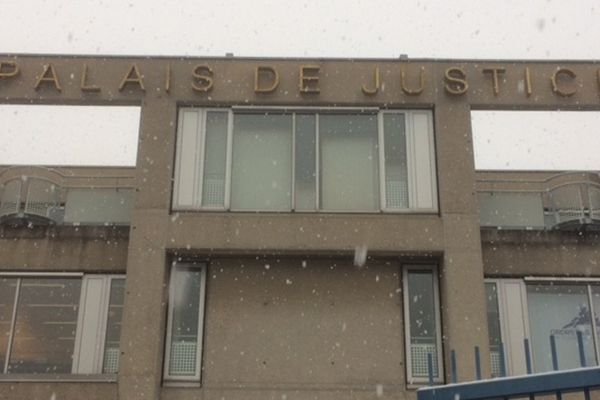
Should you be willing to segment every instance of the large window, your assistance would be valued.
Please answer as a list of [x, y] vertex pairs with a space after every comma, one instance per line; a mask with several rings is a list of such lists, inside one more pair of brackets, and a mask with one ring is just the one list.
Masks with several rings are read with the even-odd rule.
[[428, 381], [429, 371], [428, 359], [431, 354], [433, 378], [437, 382], [443, 381], [443, 369], [440, 324], [438, 289], [436, 270], [434, 266], [410, 265], [404, 267], [403, 279], [404, 289], [405, 336], [407, 351], [407, 380], [409, 384]]
[[180, 110], [173, 204], [174, 209], [228, 210], [239, 211], [284, 211], [395, 212], [410, 211], [433, 212], [437, 207], [431, 111], [417, 111], [337, 110], [303, 111], [231, 109], [201, 109], [185, 108]]
[[582, 337], [583, 352], [587, 366], [598, 365], [600, 346], [598, 332], [600, 328], [600, 319], [598, 315], [600, 308], [600, 283], [577, 280], [554, 280], [541, 278], [528, 280], [503, 279], [486, 282], [488, 297], [488, 318], [493, 372], [499, 372], [500, 352], [504, 351], [508, 373], [515, 375], [525, 372], [524, 338], [529, 340], [533, 372], [545, 372], [553, 370], [553, 365], [550, 338], [552, 335], [556, 346], [558, 367], [561, 370], [581, 367], [579, 346], [577, 337], [579, 331]]
[[179, 263], [172, 266], [169, 291], [168, 321], [164, 375], [165, 379], [171, 381], [181, 381], [200, 382], [203, 324], [205, 283], [206, 279], [206, 264], [189, 264]]
[[117, 374], [119, 361], [119, 342], [124, 292], [124, 277], [100, 275], [45, 274], [36, 276], [0, 275], [0, 374]]

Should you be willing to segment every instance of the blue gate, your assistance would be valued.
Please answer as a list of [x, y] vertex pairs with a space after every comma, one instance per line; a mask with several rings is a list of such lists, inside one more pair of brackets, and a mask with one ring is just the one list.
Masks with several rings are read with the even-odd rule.
[[559, 371], [559, 361], [557, 355], [556, 342], [554, 336], [550, 336], [551, 353], [554, 371], [543, 373], [532, 374], [532, 368], [528, 340], [523, 341], [528, 375], [510, 377], [506, 377], [506, 370], [503, 346], [500, 344], [500, 369], [502, 377], [485, 380], [481, 380], [481, 370], [479, 354], [479, 348], [475, 346], [475, 371], [477, 380], [463, 383], [456, 383], [457, 372], [455, 352], [451, 351], [450, 367], [451, 371], [451, 384], [439, 386], [433, 386], [432, 354], [428, 355], [429, 387], [420, 388], [417, 392], [417, 400], [472, 400], [501, 398], [505, 399], [521, 397], [528, 397], [532, 400], [538, 395], [554, 394], [558, 400], [562, 400], [562, 394], [580, 392], [586, 400], [590, 400], [590, 390], [600, 387], [600, 367], [586, 367], [586, 362], [582, 334], [579, 330], [577, 335], [581, 368]]

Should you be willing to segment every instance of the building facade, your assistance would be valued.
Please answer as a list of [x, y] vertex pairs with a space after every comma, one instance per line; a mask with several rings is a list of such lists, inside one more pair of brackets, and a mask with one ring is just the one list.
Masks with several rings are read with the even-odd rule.
[[578, 365], [576, 331], [583, 331], [587, 361], [596, 365], [600, 357], [600, 322], [594, 310], [600, 310], [600, 178], [598, 171], [557, 173], [475, 171], [470, 110], [495, 109], [591, 111], [600, 109], [600, 67], [593, 62], [195, 58], [154, 58], [0, 55], [0, 104], [135, 105], [142, 107], [136, 168], [0, 167], [0, 194], [0, 392], [2, 398], [179, 399], [271, 399], [414, 398], [416, 388], [428, 382], [428, 356], [436, 383], [450, 382], [451, 354], [455, 354], [458, 381], [475, 379], [474, 352], [478, 347], [483, 377], [500, 376], [503, 353], [508, 374], [525, 373], [524, 339], [528, 338], [535, 371], [550, 371], [547, 336], [557, 339], [562, 369]]

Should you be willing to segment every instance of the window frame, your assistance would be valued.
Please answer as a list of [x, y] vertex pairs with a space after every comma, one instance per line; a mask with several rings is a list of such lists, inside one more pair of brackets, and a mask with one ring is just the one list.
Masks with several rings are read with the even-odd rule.
[[[106, 336], [108, 324], [108, 316], [112, 284], [114, 280], [122, 279], [125, 280], [125, 275], [112, 274], [108, 275], [101, 275], [89, 274], [82, 277], [82, 283], [80, 303], [80, 311], [78, 316], [76, 337], [73, 357], [72, 374], [81, 374], [80, 362], [85, 360], [80, 361], [80, 357], [85, 346], [82, 342], [82, 338], [85, 333], [89, 334], [96, 335], [96, 344], [92, 355], [93, 373], [104, 375], [115, 375], [110, 373], [106, 374], [102, 372], [104, 368], [104, 356], [106, 345]], [[90, 288], [90, 280], [101, 280], [101, 293], [99, 299], [99, 304], [100, 312], [96, 317], [98, 322], [97, 329], [93, 329], [89, 324], [84, 324], [84, 320], [86, 316], [83, 308], [87, 305], [88, 300], [87, 295]]]
[[437, 376], [433, 376], [433, 383], [443, 383], [445, 378], [442, 342], [441, 307], [439, 292], [439, 281], [438, 268], [437, 264], [417, 263], [408, 263], [402, 265], [402, 280], [403, 300], [404, 322], [405, 363], [406, 367], [406, 381], [408, 385], [419, 385], [429, 383], [428, 377], [414, 377], [412, 370], [411, 342], [410, 323], [410, 297], [408, 281], [408, 274], [412, 271], [422, 272], [427, 271], [431, 273], [433, 282], [433, 300], [435, 313], [436, 335], [436, 352], [438, 371]]
[[[103, 373], [103, 369], [105, 342], [111, 286], [113, 281], [119, 279], [126, 280], [126, 274], [87, 274], [79, 272], [0, 272], [0, 279], [5, 278], [17, 279], [17, 287], [14, 294], [14, 300], [9, 331], [4, 365], [0, 366], [0, 381], [21, 381], [25, 380], [42, 381], [53, 381], [57, 380], [64, 381], [115, 381], [117, 374]], [[14, 340], [18, 306], [20, 302], [20, 289], [23, 279], [37, 279], [40, 278], [46, 279], [79, 278], [81, 283], [77, 316], [77, 322], [73, 347], [71, 366], [71, 373], [8, 373], [8, 367], [12, 353], [12, 348]], [[84, 326], [85, 312], [88, 290], [88, 280], [97, 279], [102, 281], [102, 294], [99, 298], [100, 313], [89, 316], [96, 319], [99, 323], [96, 329], [91, 329], [90, 325]], [[82, 353], [82, 336], [85, 329], [95, 337], [94, 344], [92, 351], [94, 357], [92, 370], [87, 372], [80, 372], [80, 357]]]
[[[561, 284], [579, 285], [586, 288], [586, 296], [591, 314], [595, 312], [593, 301], [592, 287], [600, 288], [600, 278], [559, 277], [529, 276], [525, 276], [520, 278], [485, 278], [484, 283], [494, 283], [497, 289], [502, 341], [504, 347], [506, 371], [507, 375], [519, 374], [525, 370], [525, 365], [518, 365], [522, 371], [513, 371], [512, 364], [517, 361], [512, 360], [512, 353], [523, 353], [523, 343], [513, 343], [508, 332], [510, 330], [511, 318], [509, 309], [511, 308], [507, 303], [509, 300], [505, 290], [506, 285], [518, 285], [521, 293], [519, 302], [521, 308], [523, 327], [522, 333], [524, 338], [528, 338], [530, 342], [529, 351], [529, 355], [533, 372], [536, 374], [531, 333], [531, 322], [529, 316], [529, 307], [527, 293], [527, 286], [531, 285], [548, 284], [546, 285]], [[594, 351], [599, 366], [600, 364], [600, 336], [598, 336], [599, 330], [594, 322], [591, 326]], [[523, 361], [525, 357], [523, 354]]]
[[[168, 384], [189, 383], [200, 385], [202, 377], [202, 364], [204, 332], [204, 322], [206, 298], [206, 286], [208, 262], [194, 262], [178, 261], [172, 263], [168, 288], [167, 322], [165, 343], [164, 350], [163, 375], [163, 381]], [[197, 270], [199, 269], [201, 273], [201, 284], [199, 293], [198, 330], [198, 339], [196, 351], [196, 372], [193, 376], [189, 375], [171, 375], [169, 372], [171, 357], [173, 315], [175, 290], [173, 286], [175, 272], [179, 268]]]
[[[186, 107], [178, 107], [178, 124], [176, 132], [174, 179], [171, 208], [172, 212], [183, 211], [297, 213], [342, 213], [355, 214], [359, 213], [422, 214], [433, 214], [439, 211], [433, 120], [433, 111], [426, 109], [386, 109], [374, 107], [297, 107], [275, 106], [236, 106], [219, 108], [211, 107]], [[289, 209], [282, 210], [264, 209], [239, 209], [231, 208], [234, 120], [236, 114], [288, 114], [292, 117], [291, 182], [290, 192], [291, 200]], [[377, 140], [378, 172], [377, 176], [379, 203], [377, 209], [354, 210], [322, 209], [321, 192], [320, 128], [319, 117], [325, 114], [374, 114], [377, 125]], [[226, 169], [223, 207], [202, 206], [205, 152], [206, 150], [206, 122], [208, 112], [227, 113]], [[404, 126], [406, 150], [408, 199], [408, 208], [393, 208], [387, 206], [385, 182], [385, 148], [384, 117], [388, 114], [404, 114]], [[311, 114], [315, 116], [315, 208], [311, 210], [296, 210], [296, 186], [295, 166], [296, 135], [296, 115]], [[182, 165], [183, 129], [183, 119], [186, 112], [196, 112], [198, 122], [194, 136], [196, 150], [198, 154], [194, 159], [194, 169], [191, 173], [194, 177], [191, 204], [181, 204], [179, 188], [183, 185], [181, 174], [185, 169]], [[415, 129], [415, 120], [416, 116], [425, 116], [427, 124], [426, 131], [420, 134], [427, 137], [420, 137], [421, 147], [417, 146], [417, 135]], [[419, 207], [420, 192], [429, 193], [431, 207]], [[422, 184], [418, 185], [420, 171], [425, 164], [429, 170], [427, 175], [422, 177]], [[419, 154], [424, 157], [417, 149], [421, 149], [426, 143], [427, 163], [422, 159], [418, 160]]]

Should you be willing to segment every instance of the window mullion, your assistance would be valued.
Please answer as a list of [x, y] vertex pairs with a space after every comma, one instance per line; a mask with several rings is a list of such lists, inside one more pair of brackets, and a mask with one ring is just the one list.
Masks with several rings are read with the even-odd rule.
[[169, 379], [171, 377], [169, 373], [170, 365], [171, 361], [172, 339], [172, 323], [173, 319], [174, 297], [174, 284], [177, 265], [173, 264], [171, 269], [169, 282], [168, 309], [167, 326], [166, 339], [164, 369], [164, 373], [163, 375], [165, 379]]
[[203, 350], [204, 330], [204, 311], [205, 304], [206, 294], [206, 280], [208, 264], [202, 265], [201, 274], [201, 285], [199, 293], [199, 306], [198, 325], [197, 329], [198, 335], [197, 341], [196, 358], [196, 379], [200, 380], [202, 377], [202, 354]]
[[296, 201], [295, 201], [296, 171], [296, 113], [292, 113], [292, 138], [291, 161], [291, 197], [290, 202], [292, 211], [295, 211], [295, 205]]
[[97, 353], [96, 354], [96, 373], [103, 373], [104, 356], [106, 345], [106, 338], [110, 298], [110, 294], [113, 277], [105, 277], [104, 280], [101, 297], [102, 306], [100, 311], [99, 320], [98, 342], [96, 344]]
[[320, 146], [319, 123], [319, 113], [315, 113], [315, 152], [316, 150], [315, 157], [315, 186], [316, 184], [315, 193], [315, 201], [316, 211], [320, 211], [320, 150]]
[[224, 210], [229, 210], [231, 202], [231, 181], [232, 159], [232, 146], [233, 128], [234, 116], [233, 111], [229, 108], [228, 115], [227, 133], [226, 148], [226, 171], [225, 175], [224, 206]]
[[16, 322], [16, 317], [20, 291], [22, 279], [18, 277], [15, 291], [15, 295], [12, 313], [9, 334], [9, 338], [8, 342], [7, 347], [5, 362], [3, 368], [3, 373], [8, 373], [8, 367], [11, 355], [12, 345], [14, 337], [14, 330]]
[[194, 195], [196, 198], [194, 202], [194, 205], [197, 209], [202, 207], [204, 176], [204, 165], [206, 145], [207, 110], [201, 110], [198, 115], [199, 120], [198, 123], [198, 128], [196, 138], [196, 148], [197, 160], [196, 171], [197, 175], [195, 181], [195, 191]]
[[380, 201], [380, 209], [381, 211], [385, 210], [387, 206], [385, 172], [385, 150], [384, 127], [383, 112], [379, 112], [377, 115], [378, 131], [378, 141], [379, 167]]
[[405, 125], [406, 139], [407, 168], [408, 190], [409, 194], [408, 199], [408, 208], [412, 209], [417, 207], [416, 184], [416, 151], [415, 144], [414, 115], [412, 112], [406, 112]]

